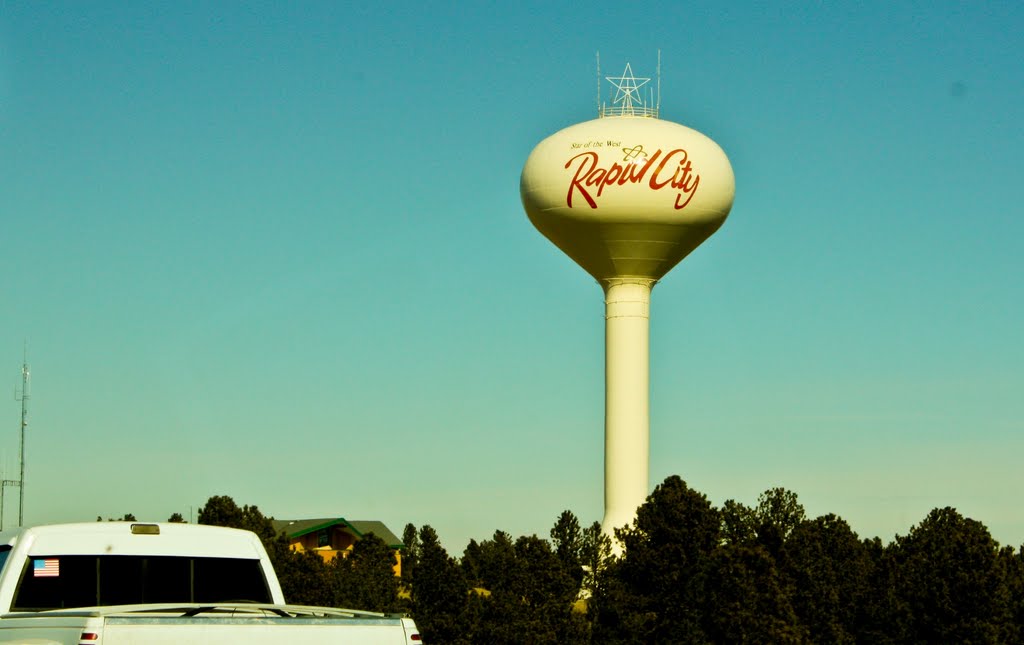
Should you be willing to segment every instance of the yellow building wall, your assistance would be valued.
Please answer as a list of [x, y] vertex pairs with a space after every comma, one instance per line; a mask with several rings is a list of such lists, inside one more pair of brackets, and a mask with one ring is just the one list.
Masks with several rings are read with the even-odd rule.
[[[347, 557], [357, 540], [353, 535], [343, 530], [339, 530], [335, 527], [330, 527], [329, 546], [319, 546], [319, 536], [317, 532], [307, 534], [294, 538], [290, 538], [290, 548], [297, 552], [313, 552], [320, 556], [325, 562], [330, 562], [339, 556]], [[395, 553], [396, 563], [393, 568], [396, 577], [401, 577], [401, 551], [396, 548]]]

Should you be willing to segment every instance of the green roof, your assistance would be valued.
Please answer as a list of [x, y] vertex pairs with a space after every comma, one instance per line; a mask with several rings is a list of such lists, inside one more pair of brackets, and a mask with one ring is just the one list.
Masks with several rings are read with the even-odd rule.
[[403, 542], [380, 521], [363, 521], [359, 520], [349, 521], [342, 517], [337, 518], [326, 518], [295, 520], [273, 520], [273, 526], [276, 532], [284, 532], [290, 538], [297, 538], [307, 534], [337, 526], [355, 535], [358, 539], [371, 533], [377, 536], [392, 548], [399, 549], [405, 548]]

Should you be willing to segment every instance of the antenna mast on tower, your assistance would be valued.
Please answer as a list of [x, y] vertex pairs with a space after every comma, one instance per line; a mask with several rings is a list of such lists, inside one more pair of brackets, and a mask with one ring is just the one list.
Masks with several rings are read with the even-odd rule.
[[25, 431], [28, 424], [27, 419], [28, 409], [30, 372], [27, 362], [27, 348], [23, 357], [22, 376], [22, 386], [20, 394], [15, 393], [15, 399], [21, 402], [20, 442], [19, 457], [19, 480], [0, 479], [0, 530], [3, 526], [3, 498], [6, 487], [15, 486], [19, 488], [19, 505], [18, 526], [23, 526], [25, 454]]
[[655, 110], [656, 114], [660, 114], [661, 85], [661, 51], [659, 48], [658, 52], [657, 63], [657, 95], [656, 99]]
[[29, 382], [30, 376], [29, 367], [27, 363], [27, 348], [23, 356], [22, 375], [23, 379], [20, 399], [21, 405], [20, 440], [20, 450], [19, 461], [20, 467], [19, 486], [19, 526], [23, 526], [23, 516], [24, 496], [25, 484], [24, 486], [25, 462], [25, 433], [27, 425], [27, 403], [30, 397], [29, 390]]

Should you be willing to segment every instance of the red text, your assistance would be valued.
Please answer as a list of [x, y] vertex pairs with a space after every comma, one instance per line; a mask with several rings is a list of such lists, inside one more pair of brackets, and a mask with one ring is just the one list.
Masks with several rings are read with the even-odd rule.
[[664, 154], [660, 148], [646, 159], [630, 160], [619, 163], [613, 162], [607, 167], [601, 167], [598, 153], [591, 151], [581, 153], [569, 159], [565, 166], [566, 170], [577, 164], [567, 195], [567, 206], [572, 207], [574, 194], [578, 192], [593, 210], [597, 208], [597, 202], [606, 188], [646, 182], [651, 190], [660, 190], [667, 187], [676, 192], [674, 207], [677, 210], [685, 208], [693, 197], [699, 184], [700, 176], [694, 172], [686, 150], [674, 149]]

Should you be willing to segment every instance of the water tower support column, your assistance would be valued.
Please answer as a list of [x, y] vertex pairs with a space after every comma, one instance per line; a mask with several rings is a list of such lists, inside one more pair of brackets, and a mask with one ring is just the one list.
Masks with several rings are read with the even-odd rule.
[[614, 538], [614, 529], [633, 523], [638, 507], [644, 503], [648, 494], [649, 416], [649, 314], [650, 296], [655, 280], [639, 278], [604, 279], [606, 311], [606, 375], [605, 450], [605, 513], [602, 525], [603, 532]]

